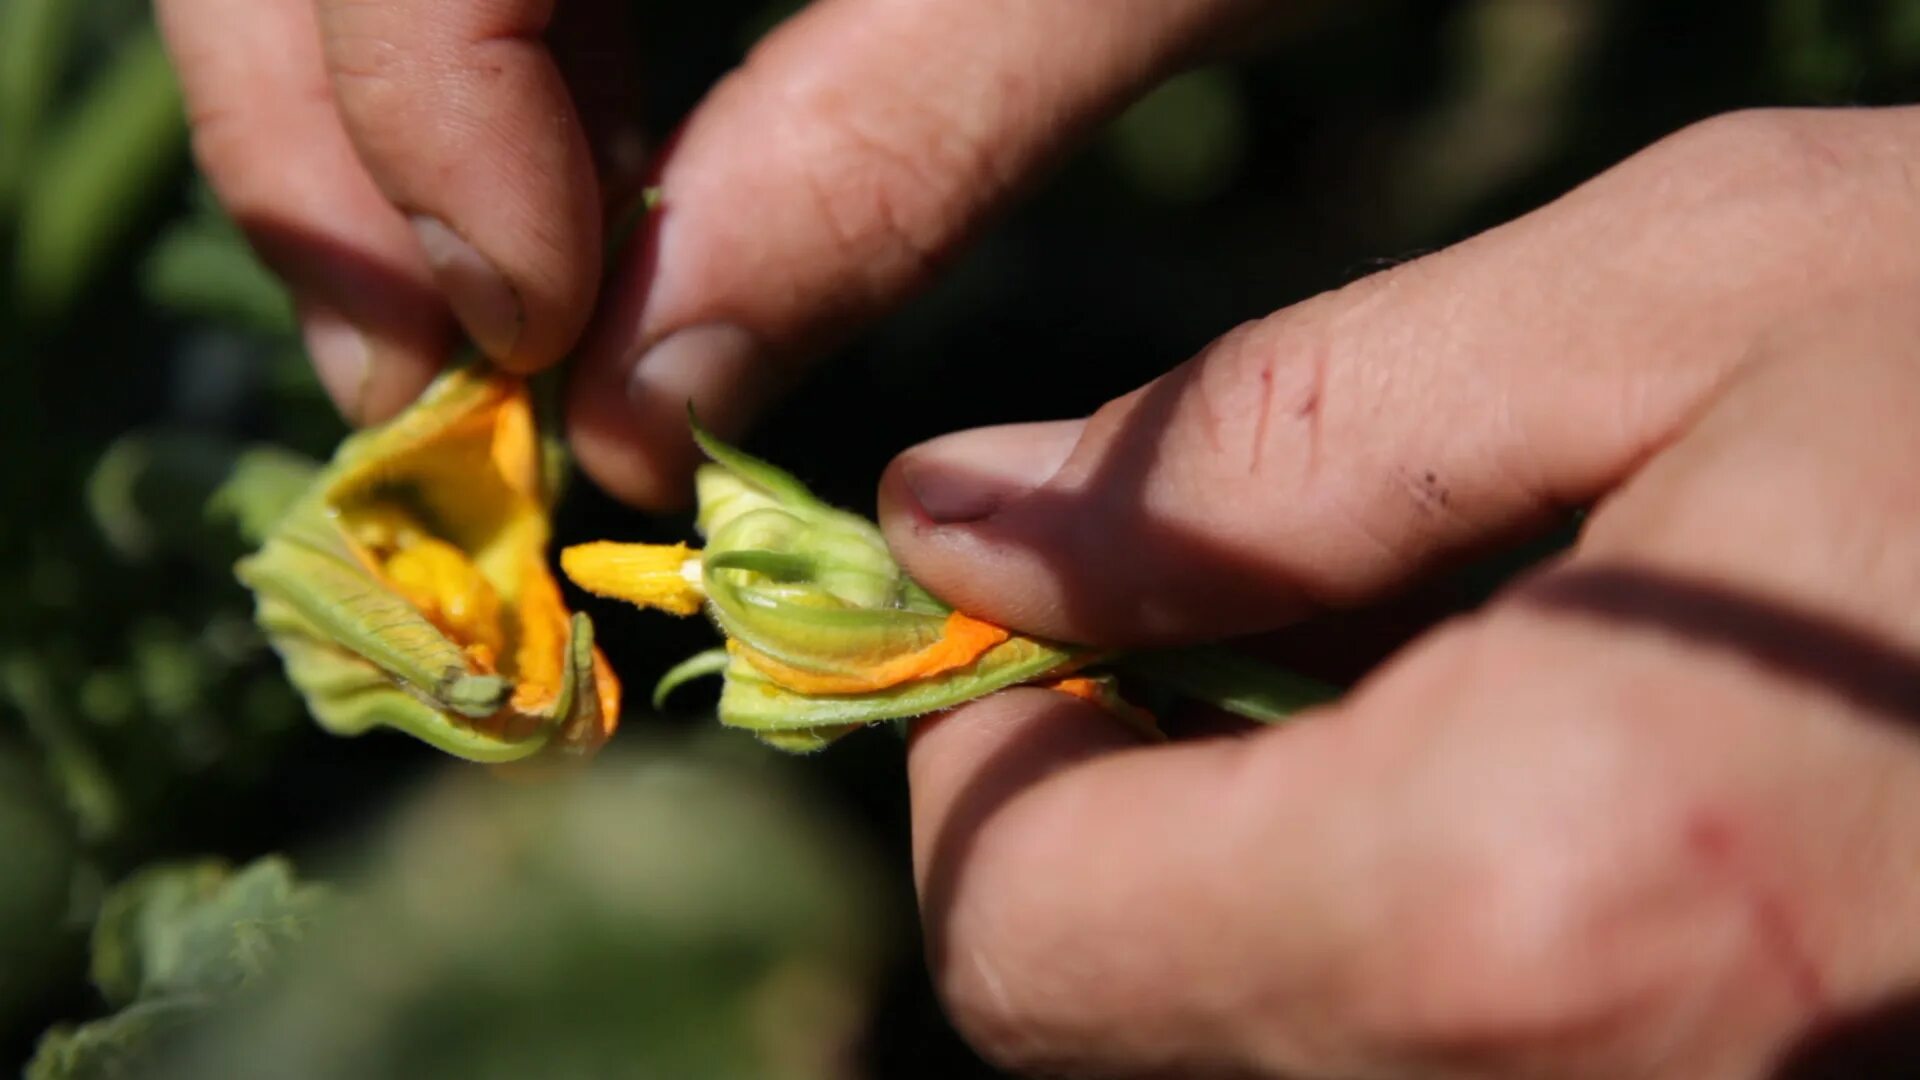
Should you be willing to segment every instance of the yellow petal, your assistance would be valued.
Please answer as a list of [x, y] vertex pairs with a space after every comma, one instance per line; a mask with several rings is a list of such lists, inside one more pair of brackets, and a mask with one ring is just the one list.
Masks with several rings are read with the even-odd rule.
[[561, 566], [569, 578], [590, 593], [684, 616], [698, 613], [705, 598], [699, 582], [699, 554], [685, 544], [663, 545], [627, 544], [603, 541], [569, 547], [561, 553]]

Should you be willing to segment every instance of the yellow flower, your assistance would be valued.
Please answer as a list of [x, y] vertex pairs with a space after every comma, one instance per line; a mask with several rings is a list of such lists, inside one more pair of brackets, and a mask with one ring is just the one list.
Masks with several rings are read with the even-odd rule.
[[582, 754], [598, 749], [618, 724], [619, 688], [583, 615], [569, 615], [545, 556], [550, 534], [550, 452], [537, 432], [527, 383], [482, 365], [451, 370], [391, 424], [351, 437], [237, 573], [257, 594], [257, 616], [321, 724], [339, 734], [356, 734], [380, 725], [398, 728], [453, 754], [480, 761], [511, 761], [545, 750]]
[[921, 715], [1013, 684], [1055, 680], [1093, 659], [1089, 652], [1016, 634], [949, 608], [903, 575], [873, 523], [824, 504], [783, 471], [697, 432], [702, 446], [715, 461], [698, 472], [699, 528], [709, 542], [703, 552], [686, 546], [596, 542], [568, 548], [561, 554], [562, 569], [588, 592], [683, 616], [705, 609], [727, 637], [725, 648], [698, 655], [667, 673], [656, 692], [656, 702], [686, 679], [705, 674], [724, 675], [718, 718], [785, 750], [814, 750], [864, 724]]

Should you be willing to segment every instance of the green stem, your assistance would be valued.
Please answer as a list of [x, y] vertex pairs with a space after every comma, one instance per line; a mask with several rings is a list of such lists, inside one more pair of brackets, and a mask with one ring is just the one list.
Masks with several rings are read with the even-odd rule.
[[1262, 724], [1281, 721], [1304, 709], [1334, 700], [1342, 691], [1337, 687], [1269, 665], [1223, 646], [1207, 645], [1180, 649], [1124, 654], [1107, 665], [1126, 675]]

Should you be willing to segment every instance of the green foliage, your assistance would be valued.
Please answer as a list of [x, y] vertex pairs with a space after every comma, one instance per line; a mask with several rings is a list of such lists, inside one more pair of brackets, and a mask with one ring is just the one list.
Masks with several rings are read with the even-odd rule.
[[134, 217], [147, 209], [160, 181], [176, 169], [186, 147], [186, 132], [177, 83], [156, 32], [149, 29], [129, 39], [61, 121], [25, 174], [16, 284], [27, 308], [56, 316], [71, 303], [88, 278], [132, 226]]
[[1242, 95], [1233, 71], [1209, 67], [1172, 79], [1131, 107], [1110, 127], [1108, 144], [1123, 171], [1147, 195], [1161, 202], [1196, 203], [1222, 193], [1236, 179], [1247, 151], [1249, 133]]
[[355, 861], [357, 886], [344, 898], [295, 882], [284, 860], [264, 859], [236, 872], [215, 861], [143, 870], [107, 895], [93, 933], [93, 979], [114, 1014], [47, 1034], [29, 1071], [30, 1080], [114, 1077], [269, 1076], [296, 1060], [303, 1078], [596, 1076], [823, 1080], [834, 1075], [861, 1027], [892, 924], [869, 865], [779, 772], [728, 747], [659, 745], [614, 756], [594, 771], [524, 787], [469, 773], [447, 775], [409, 802]]
[[372, 853], [350, 917], [323, 931], [290, 968], [285, 986], [219, 1018], [172, 1062], [165, 1076], [267, 1075], [278, 1061], [299, 1060], [308, 1078], [537, 1076], [810, 1078], [832, 1076], [859, 1031], [889, 928], [870, 868], [775, 768], [716, 745], [688, 748], [656, 742], [609, 755], [588, 772], [554, 782], [510, 787], [473, 772], [449, 775], [404, 808]]
[[247, 247], [238, 229], [209, 203], [204, 192], [195, 213], [169, 228], [153, 246], [142, 268], [142, 283], [149, 300], [162, 308], [191, 317], [214, 320], [260, 332], [286, 334], [294, 329], [293, 309], [284, 287], [269, 274]]
[[45, 116], [66, 62], [79, 4], [71, 0], [10, 0], [0, 5], [0, 216], [7, 213], [16, 197], [33, 147], [37, 144]]
[[0, 973], [0, 1017], [29, 1003], [40, 993], [71, 945], [67, 922], [79, 851], [71, 824], [51, 798], [28, 758], [12, 741], [0, 741], [0, 883]]
[[150, 867], [114, 889], [102, 903], [92, 940], [92, 980], [109, 1003], [124, 1007], [136, 1002], [175, 996], [217, 1000], [261, 979], [287, 945], [299, 940], [329, 902], [324, 889], [296, 883], [287, 860], [270, 856], [235, 871], [218, 861]]
[[47, 1033], [27, 1071], [28, 1080], [90, 1080], [147, 1074], [154, 1061], [196, 1021], [221, 1008], [240, 991], [258, 986], [331, 903], [323, 889], [296, 883], [285, 860], [268, 857], [235, 872], [219, 861], [151, 867], [111, 891], [102, 903], [92, 938], [92, 979], [102, 995], [118, 1012], [75, 1027], [57, 1027]]

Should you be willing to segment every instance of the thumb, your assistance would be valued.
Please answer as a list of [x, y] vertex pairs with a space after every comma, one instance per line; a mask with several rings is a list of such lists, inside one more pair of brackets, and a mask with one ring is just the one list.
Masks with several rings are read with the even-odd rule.
[[[1838, 297], [1911, 279], [1917, 259], [1880, 236], [1904, 202], [1843, 165], [1814, 167], [1798, 156], [1900, 132], [1911, 142], [1912, 117], [1892, 112], [1860, 118], [1818, 113], [1734, 115], [1682, 133], [1542, 210], [1492, 232], [1237, 329], [1176, 370], [1081, 421], [987, 429], [940, 438], [903, 454], [881, 484], [886, 536], [915, 579], [965, 611], [1043, 635], [1104, 646], [1153, 644], [1266, 630], [1315, 606], [1362, 603], [1452, 554], [1547, 523], [1561, 508], [1594, 501], [1674, 435], [1763, 337], [1835, 307]], [[1851, 253], [1817, 278], [1806, 270], [1830, 244]]]

